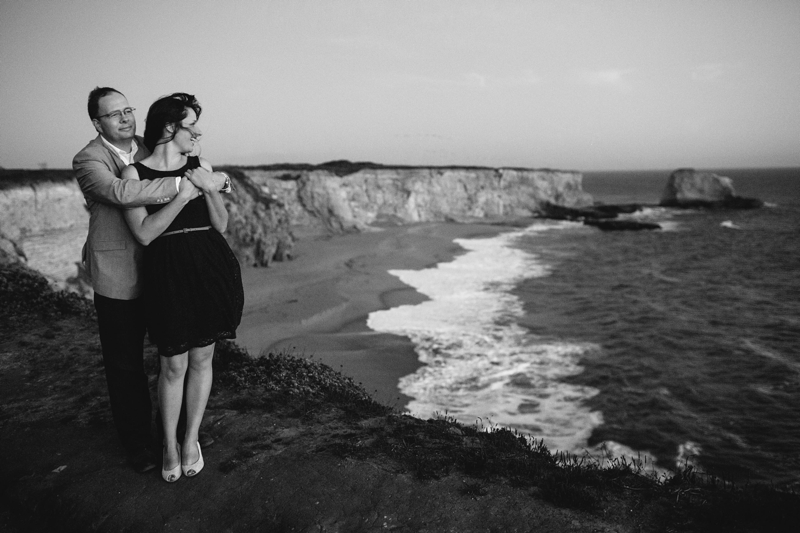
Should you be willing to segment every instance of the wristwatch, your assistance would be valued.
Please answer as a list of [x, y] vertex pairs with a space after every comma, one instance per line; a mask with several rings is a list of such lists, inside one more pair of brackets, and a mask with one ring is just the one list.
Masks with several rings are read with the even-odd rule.
[[232, 190], [231, 178], [224, 172], [218, 172], [221, 174], [226, 177], [225, 178], [225, 182], [223, 188], [218, 192], [225, 193], [230, 193]]

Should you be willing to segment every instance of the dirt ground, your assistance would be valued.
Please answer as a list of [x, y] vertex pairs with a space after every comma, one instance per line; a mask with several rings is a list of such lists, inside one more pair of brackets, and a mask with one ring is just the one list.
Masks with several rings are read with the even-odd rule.
[[[203, 426], [217, 441], [204, 452], [206, 467], [198, 477], [167, 485], [157, 471], [139, 475], [129, 468], [112, 425], [95, 321], [89, 312], [65, 311], [48, 302], [29, 312], [5, 292], [4, 312], [0, 312], [0, 483], [0, 532], [283, 532], [426, 532], [610, 532], [663, 531], [663, 526], [645, 526], [648, 517], [616, 508], [610, 516], [558, 508], [542, 500], [529, 488], [517, 488], [503, 481], [475, 480], [457, 471], [428, 480], [419, 479], [407, 466], [373, 447], [377, 434], [391, 427], [394, 434], [414, 436], [426, 422], [395, 413], [366, 417], [334, 405], [317, 405], [308, 411], [296, 400], [261, 402], [245, 393], [216, 383]], [[155, 398], [155, 358], [149, 349], [152, 392]]]

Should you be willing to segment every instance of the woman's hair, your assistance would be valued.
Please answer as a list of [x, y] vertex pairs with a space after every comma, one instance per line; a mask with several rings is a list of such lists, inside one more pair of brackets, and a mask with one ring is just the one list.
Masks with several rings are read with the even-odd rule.
[[[146, 127], [144, 135], [144, 145], [152, 152], [158, 144], [171, 142], [177, 132], [183, 119], [187, 117], [187, 109], [191, 108], [199, 119], [202, 109], [194, 95], [183, 93], [174, 93], [156, 100], [150, 107], [146, 119]], [[160, 141], [168, 126], [172, 126], [172, 135], [167, 139]]]

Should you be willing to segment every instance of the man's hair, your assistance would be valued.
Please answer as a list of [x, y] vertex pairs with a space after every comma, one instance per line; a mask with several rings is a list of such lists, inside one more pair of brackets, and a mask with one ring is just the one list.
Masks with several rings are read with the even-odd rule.
[[146, 120], [146, 127], [143, 140], [146, 147], [152, 152], [159, 142], [167, 126], [173, 126], [172, 136], [161, 143], [163, 144], [170, 142], [176, 134], [182, 121], [187, 115], [187, 109], [191, 108], [199, 119], [202, 109], [194, 95], [183, 93], [174, 93], [167, 96], [162, 97], [153, 103], [149, 108]]
[[111, 93], [117, 93], [123, 96], [125, 95], [114, 88], [108, 87], [95, 87], [90, 93], [88, 99], [88, 114], [92, 120], [96, 119], [99, 111], [99, 99]]

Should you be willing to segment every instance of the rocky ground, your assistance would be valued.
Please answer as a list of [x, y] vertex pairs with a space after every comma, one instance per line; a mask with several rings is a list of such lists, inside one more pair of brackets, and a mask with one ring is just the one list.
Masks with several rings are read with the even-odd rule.
[[[443, 419], [424, 421], [403, 415], [376, 403], [349, 379], [319, 363], [280, 354], [254, 360], [232, 343], [220, 346], [215, 357], [215, 385], [203, 426], [217, 441], [204, 452], [206, 467], [198, 477], [167, 485], [157, 471], [141, 476], [127, 466], [111, 422], [92, 306], [76, 296], [52, 292], [43, 278], [19, 265], [0, 268], [0, 531], [19, 532], [293, 531], [300, 532], [481, 532], [793, 531], [799, 517], [798, 496], [767, 489], [744, 491], [702, 483], [688, 473], [668, 483], [656, 483], [624, 463], [603, 470], [574, 458], [558, 456], [507, 430], [479, 431]], [[155, 353], [148, 347], [147, 365], [154, 386], [157, 372]]]

